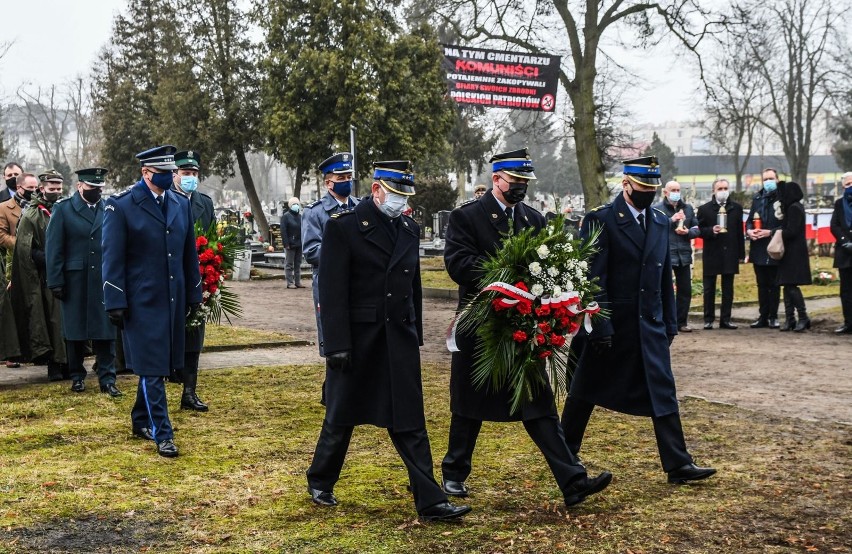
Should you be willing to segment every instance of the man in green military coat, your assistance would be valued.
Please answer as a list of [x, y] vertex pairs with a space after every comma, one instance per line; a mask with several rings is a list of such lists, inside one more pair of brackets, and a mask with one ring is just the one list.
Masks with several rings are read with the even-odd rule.
[[115, 385], [115, 332], [104, 309], [102, 269], [102, 231], [105, 203], [101, 196], [107, 168], [89, 168], [77, 170], [78, 180], [75, 194], [54, 207], [46, 233], [46, 274], [47, 286], [61, 305], [62, 328], [66, 343], [69, 368], [72, 381], [71, 391], [84, 392], [86, 371], [83, 361], [86, 342], [91, 340], [97, 363], [97, 371], [101, 391], [115, 398], [122, 395]]
[[63, 378], [63, 370], [67, 373], [65, 344], [62, 336], [59, 304], [48, 290], [46, 284], [46, 258], [45, 253], [46, 231], [53, 207], [62, 192], [63, 177], [53, 169], [39, 175], [39, 187], [31, 202], [23, 212], [18, 225], [11, 271], [11, 301], [17, 329], [22, 360], [37, 363], [47, 363], [49, 380], [59, 380]]

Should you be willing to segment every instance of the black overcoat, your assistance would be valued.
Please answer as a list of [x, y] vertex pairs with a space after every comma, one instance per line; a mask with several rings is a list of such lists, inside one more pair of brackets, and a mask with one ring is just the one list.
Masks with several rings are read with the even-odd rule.
[[210, 197], [195, 190], [189, 197], [192, 210], [193, 222], [201, 222], [202, 229], [206, 232], [212, 224], [215, 218], [213, 202]]
[[777, 232], [781, 232], [785, 249], [785, 253], [778, 266], [777, 283], [781, 285], [803, 285], [812, 283], [812, 277], [809, 262], [809, 256], [805, 233], [806, 229], [804, 208], [800, 201], [804, 197], [799, 184], [792, 182], [779, 182], [778, 187], [779, 198], [782, 204], [783, 218], [778, 221], [780, 226]]
[[[445, 264], [450, 277], [459, 285], [459, 311], [480, 290], [479, 281], [483, 275], [479, 264], [497, 250], [509, 228], [508, 219], [490, 190], [477, 201], [471, 201], [451, 211], [447, 229], [444, 253]], [[492, 421], [511, 421], [535, 419], [556, 413], [553, 394], [549, 386], [539, 390], [538, 396], [531, 402], [526, 403], [514, 414], [510, 414], [511, 393], [507, 387], [496, 391], [487, 387], [477, 390], [472, 381], [472, 370], [474, 363], [474, 352], [477, 339], [474, 331], [466, 333], [457, 332], [456, 341], [459, 351], [452, 354], [450, 390], [452, 413], [473, 419]], [[545, 225], [544, 215], [525, 204], [521, 203], [515, 206], [514, 228], [519, 230], [529, 227], [541, 230]]]
[[712, 228], [716, 225], [719, 205], [714, 198], [699, 207], [697, 215], [700, 235], [703, 240], [703, 275], [708, 276], [734, 274], [739, 274], [739, 261], [745, 259], [745, 252], [743, 222], [743, 207], [730, 199], [726, 202], [727, 222], [728, 233], [714, 234]]
[[301, 223], [302, 217], [300, 213], [296, 213], [289, 209], [281, 216], [280, 223], [280, 227], [283, 243], [286, 248], [295, 248], [300, 249], [302, 245], [301, 228]]
[[126, 366], [139, 376], [168, 376], [171, 368], [180, 369], [184, 368], [185, 322], [188, 306], [202, 301], [202, 290], [191, 208], [188, 199], [173, 190], [166, 191], [167, 212], [165, 218], [151, 192], [142, 180], [135, 186], [106, 200], [103, 233], [103, 257], [104, 301], [106, 310], [127, 309], [123, 335]]
[[852, 267], [852, 252], [842, 248], [842, 244], [852, 241], [852, 229], [847, 223], [843, 203], [846, 199], [841, 195], [835, 202], [830, 224], [830, 229], [832, 234], [836, 240], [833, 267], [842, 269]]
[[[698, 224], [694, 209], [690, 204], [679, 201], [673, 206], [668, 200], [664, 199], [662, 201], [651, 206], [664, 214], [669, 218], [669, 247], [672, 266], [692, 266], [692, 240], [699, 235]], [[681, 209], [684, 214], [683, 227], [687, 230], [687, 234], [681, 235], [676, 232], [680, 222], [674, 222], [670, 219]]]
[[64, 288], [64, 297], [60, 304], [62, 315], [62, 328], [65, 339], [72, 341], [97, 340], [114, 340], [116, 335], [104, 309], [102, 269], [102, 235], [105, 201], [100, 199], [93, 210], [76, 192], [69, 199], [55, 205], [46, 232], [46, 275], [48, 288]]
[[[677, 334], [677, 323], [668, 240], [669, 220], [665, 214], [654, 209], [647, 209], [647, 231], [643, 233], [621, 193], [614, 201], [587, 214], [581, 230], [581, 237], [589, 237], [595, 228], [601, 229], [598, 241], [599, 250], [590, 263], [590, 277], [599, 279], [601, 290], [596, 299], [602, 308], [609, 311], [609, 318], [596, 320], [589, 335], [583, 328], [574, 339], [572, 347], [581, 353], [572, 383], [570, 394], [594, 404], [631, 415], [660, 416], [678, 412], [675, 383], [670, 363], [669, 338]], [[608, 352], [602, 353], [586, 346], [589, 340], [611, 336], [612, 345]]]
[[[425, 428], [419, 347], [423, 344], [422, 319], [422, 296], [419, 259], [419, 228], [412, 218], [401, 216], [392, 222], [380, 213], [372, 199], [358, 204], [353, 210], [333, 215], [324, 226], [320, 259], [323, 274], [319, 288], [325, 354], [351, 351], [352, 366], [342, 371], [327, 369], [325, 386], [326, 418], [332, 424], [346, 426], [369, 424], [401, 432]], [[386, 226], [396, 227], [396, 239]]]
[[[775, 215], [774, 202], [778, 200], [778, 194], [776, 190], [768, 194], [764, 189], [762, 189], [753, 196], [752, 203], [746, 222], [746, 230], [754, 229], [754, 216], [756, 212], [760, 214], [762, 229], [770, 230], [778, 228], [780, 224]], [[749, 262], [755, 265], [770, 266], [776, 266], [780, 263], [768, 256], [767, 249], [771, 236], [760, 239], [754, 240], [749, 239]]]

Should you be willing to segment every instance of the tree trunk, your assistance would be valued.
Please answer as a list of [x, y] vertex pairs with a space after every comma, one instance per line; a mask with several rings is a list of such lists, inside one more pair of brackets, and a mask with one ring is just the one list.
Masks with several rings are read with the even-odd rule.
[[293, 197], [300, 198], [301, 192], [302, 180], [303, 182], [304, 168], [298, 167], [296, 171], [295, 181], [293, 184]]
[[592, 79], [590, 83], [584, 83], [577, 81], [576, 87], [568, 92], [574, 109], [574, 129], [577, 161], [584, 195], [584, 205], [587, 212], [609, 201], [609, 193], [605, 180], [603, 163], [596, 139], [595, 116], [595, 108]]
[[460, 168], [456, 170], [457, 180], [457, 195], [458, 199], [457, 203], [459, 205], [467, 200], [466, 195], [467, 172], [464, 168]]
[[268, 240], [269, 236], [269, 226], [255, 187], [246, 157], [246, 153], [242, 146], [237, 146], [235, 152], [241, 176], [243, 180], [245, 189], [248, 196], [253, 215], [258, 227], [263, 241]]

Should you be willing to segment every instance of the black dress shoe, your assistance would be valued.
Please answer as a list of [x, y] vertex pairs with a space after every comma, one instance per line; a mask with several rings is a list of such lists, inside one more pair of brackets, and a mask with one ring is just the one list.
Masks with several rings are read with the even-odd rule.
[[713, 324], [711, 321], [710, 323], [706, 323], [703, 325], [703, 329], [706, 330], [712, 330], [713, 328]]
[[171, 439], [167, 439], [157, 443], [157, 450], [159, 455], [165, 457], [173, 458], [178, 456], [178, 449], [173, 440]]
[[466, 505], [460, 506], [456, 506], [448, 502], [443, 502], [420, 511], [418, 514], [421, 520], [426, 521], [445, 521], [458, 518], [470, 512], [472, 507]]
[[803, 332], [807, 329], [811, 329], [811, 321], [806, 315], [804, 318], [800, 318], [797, 323], [792, 332]]
[[835, 335], [836, 334], [852, 334], [852, 325], [845, 324], [834, 330]]
[[701, 467], [697, 466], [693, 463], [690, 463], [668, 472], [668, 483], [673, 484], [679, 484], [706, 479], [716, 473], [716, 469], [708, 467]]
[[153, 441], [154, 439], [153, 435], [150, 429], [146, 427], [138, 428], [132, 428], [132, 433], [135, 437], [147, 440]]
[[194, 391], [190, 393], [184, 392], [181, 398], [180, 408], [190, 410], [202, 412], [206, 412], [210, 409], [207, 404], [201, 401]]
[[729, 320], [727, 321], [721, 321], [719, 325], [720, 329], [725, 329], [734, 330], [738, 328], [738, 325], [734, 324]]
[[448, 496], [461, 497], [467, 497], [469, 494], [469, 489], [463, 481], [443, 480], [442, 485], [443, 490]]
[[758, 319], [749, 325], [752, 328], [767, 328], [771, 326], [767, 320], [768, 319], [761, 318]]
[[605, 471], [596, 477], [590, 479], [587, 475], [575, 480], [563, 491], [566, 507], [573, 506], [582, 502], [587, 497], [591, 495], [602, 491], [609, 485], [613, 477], [610, 472]]
[[81, 379], [76, 379], [72, 381], [71, 390], [71, 391], [76, 392], [84, 392], [85, 390], [85, 385], [83, 380]]
[[768, 324], [770, 329], [779, 329], [780, 327], [780, 323], [778, 319], [776, 318], [769, 318]]
[[333, 492], [314, 489], [309, 486], [307, 491], [311, 494], [311, 499], [315, 504], [329, 507], [336, 506], [338, 502]]
[[108, 384], [99, 386], [102, 393], [106, 393], [110, 395], [110, 396], [114, 398], [122, 396], [123, 394], [115, 385], [113, 382]]

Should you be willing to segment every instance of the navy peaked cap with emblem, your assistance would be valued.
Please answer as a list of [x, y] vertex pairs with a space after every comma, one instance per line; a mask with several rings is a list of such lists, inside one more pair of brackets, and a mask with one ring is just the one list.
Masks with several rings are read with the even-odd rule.
[[108, 169], [98, 167], [92, 168], [80, 169], [74, 172], [78, 175], [78, 180], [92, 186], [100, 187], [104, 187], [105, 176], [109, 171]]
[[379, 161], [373, 163], [374, 172], [373, 178], [380, 183], [387, 189], [393, 192], [403, 195], [410, 196], [415, 194], [413, 166], [412, 162], [408, 160], [395, 160], [391, 161]]
[[139, 153], [135, 157], [139, 160], [142, 167], [148, 167], [165, 170], [176, 170], [175, 157], [176, 147], [169, 145], [164, 145], [152, 148]]
[[536, 179], [531, 158], [529, 156], [526, 148], [523, 149], [496, 154], [488, 162], [492, 164], [492, 172], [502, 171], [512, 176], [523, 179]]
[[177, 152], [174, 156], [176, 166], [180, 169], [193, 169], [197, 170], [200, 169], [200, 155], [197, 151], [191, 150]]
[[329, 173], [338, 174], [352, 173], [353, 169], [353, 157], [351, 153], [347, 152], [341, 152], [331, 156], [319, 164], [318, 169], [320, 173], [324, 175]]
[[624, 164], [623, 173], [628, 179], [642, 185], [657, 187], [661, 185], [661, 174], [658, 160], [656, 156], [647, 156], [643, 157], [625, 160], [622, 163]]

